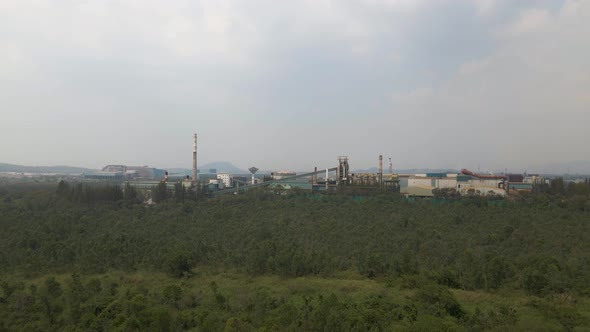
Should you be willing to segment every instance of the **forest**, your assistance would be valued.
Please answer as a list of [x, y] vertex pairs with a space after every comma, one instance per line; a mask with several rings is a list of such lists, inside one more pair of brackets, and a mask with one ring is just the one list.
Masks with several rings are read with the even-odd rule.
[[590, 331], [590, 184], [568, 184], [558, 179], [549, 186], [537, 186], [533, 192], [502, 200], [483, 197], [443, 198], [410, 201], [396, 194], [383, 192], [361, 195], [350, 191], [327, 195], [259, 189], [212, 199], [177, 186], [173, 193], [154, 187], [155, 205], [146, 205], [132, 186], [95, 186], [76, 183], [9, 185], [0, 186], [0, 331], [449, 331]]

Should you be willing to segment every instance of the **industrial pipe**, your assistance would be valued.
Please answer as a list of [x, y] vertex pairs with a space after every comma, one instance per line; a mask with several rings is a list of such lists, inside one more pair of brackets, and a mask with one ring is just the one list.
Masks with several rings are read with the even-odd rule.
[[487, 179], [508, 179], [508, 177], [504, 175], [490, 175], [474, 173], [475, 172], [470, 171], [467, 169], [461, 169], [461, 173], [467, 175], [473, 176], [478, 178]]

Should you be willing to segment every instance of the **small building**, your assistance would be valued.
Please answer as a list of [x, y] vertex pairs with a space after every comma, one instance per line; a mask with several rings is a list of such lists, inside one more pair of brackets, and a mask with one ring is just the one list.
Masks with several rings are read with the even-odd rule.
[[207, 185], [207, 188], [209, 192], [213, 192], [225, 189], [225, 185], [221, 179], [210, 179]]
[[520, 183], [524, 182], [524, 175], [522, 174], [508, 174], [506, 175], [508, 178], [508, 182]]
[[233, 177], [231, 174], [227, 173], [220, 173], [222, 174], [217, 174], [217, 179], [220, 180], [221, 180], [225, 187], [233, 187]]

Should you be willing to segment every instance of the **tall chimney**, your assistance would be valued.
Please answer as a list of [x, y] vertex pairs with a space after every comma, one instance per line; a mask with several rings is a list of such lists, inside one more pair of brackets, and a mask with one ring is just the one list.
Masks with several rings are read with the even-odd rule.
[[193, 184], [195, 184], [196, 185], [198, 180], [197, 165], [197, 135], [195, 132], [194, 137], [193, 157], [193, 161], [192, 180]]
[[392, 160], [393, 159], [389, 158], [389, 173], [392, 174], [393, 174]]
[[314, 175], [312, 177], [312, 184], [317, 184], [317, 167], [318, 166], [314, 167]]
[[378, 178], [379, 186], [382, 187], [383, 183], [383, 156], [381, 155], [379, 155], [379, 159], [378, 174]]

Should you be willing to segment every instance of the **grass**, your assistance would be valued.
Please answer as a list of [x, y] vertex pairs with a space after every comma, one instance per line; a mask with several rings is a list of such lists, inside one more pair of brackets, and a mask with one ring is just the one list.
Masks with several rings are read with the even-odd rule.
[[[412, 297], [415, 291], [403, 287], [401, 279], [379, 279], [375, 280], [363, 278], [355, 272], [341, 272], [331, 278], [314, 277], [284, 278], [272, 275], [252, 276], [238, 272], [223, 272], [207, 269], [195, 269], [193, 277], [180, 279], [171, 277], [163, 273], [142, 271], [131, 273], [116, 271], [100, 275], [89, 275], [81, 277], [85, 282], [91, 278], [98, 278], [104, 281], [116, 281], [122, 288], [133, 289], [147, 289], [152, 294], [162, 294], [166, 287], [176, 285], [193, 294], [205, 294], [204, 298], [209, 298], [212, 293], [212, 283], [216, 283], [218, 291], [226, 297], [230, 307], [239, 308], [244, 306], [258, 290], [263, 289], [277, 299], [294, 297], [302, 299], [306, 296], [328, 295], [334, 294], [340, 298], [358, 302], [373, 296], [380, 296], [388, 298], [397, 303], [403, 302]], [[583, 297], [554, 297], [540, 298], [528, 295], [522, 292], [503, 290], [491, 292], [454, 289], [450, 291], [468, 314], [474, 314], [476, 310], [491, 311], [501, 307], [513, 308], [516, 312], [517, 320], [515, 325], [510, 326], [510, 330], [525, 331], [555, 331], [568, 330], [568, 325], [575, 331], [590, 331], [590, 299]], [[71, 278], [70, 274], [53, 275], [64, 287]], [[48, 275], [23, 281], [27, 284], [42, 284]], [[202, 303], [214, 305], [210, 299]], [[17, 280], [17, 276], [12, 276], [12, 280]], [[571, 325], [572, 318], [576, 324]]]

